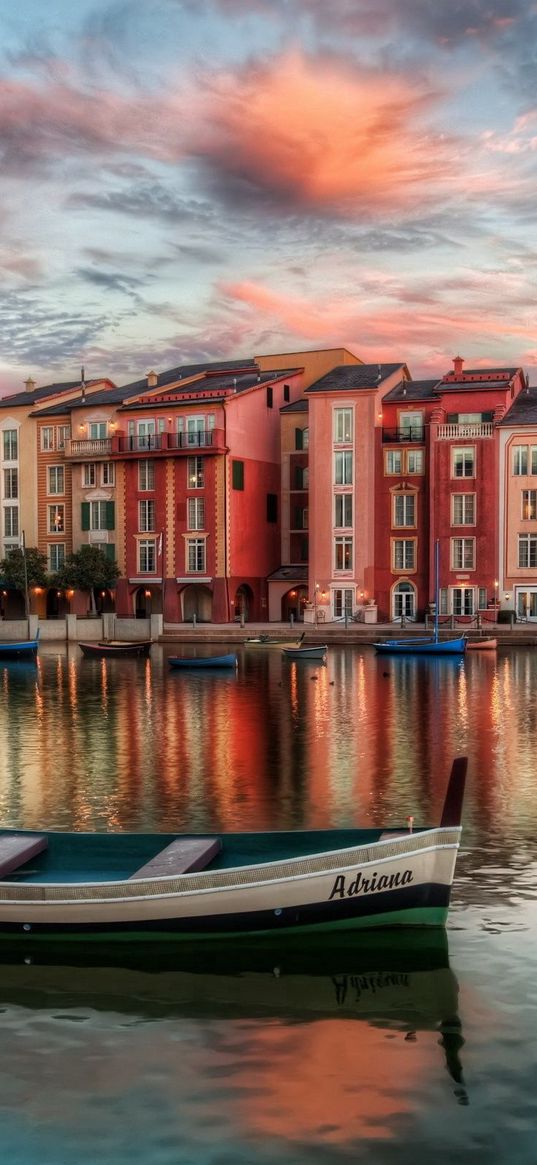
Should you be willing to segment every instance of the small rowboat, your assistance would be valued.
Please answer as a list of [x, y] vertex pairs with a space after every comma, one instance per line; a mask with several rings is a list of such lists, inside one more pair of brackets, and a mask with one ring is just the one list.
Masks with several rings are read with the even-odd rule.
[[148, 656], [150, 652], [152, 641], [148, 640], [128, 642], [111, 641], [91, 642], [80, 642], [79, 646], [84, 656], [90, 658], [96, 657], [101, 658]]
[[374, 643], [376, 654], [410, 654], [423, 656], [464, 655], [467, 645], [465, 636], [450, 640], [442, 640], [435, 638], [388, 640]]
[[267, 635], [261, 635], [257, 637], [246, 639], [244, 645], [249, 648], [277, 649], [290, 648], [299, 648], [304, 638], [304, 633], [299, 639], [295, 640], [276, 638], [272, 638]]
[[248, 934], [445, 925], [460, 839], [466, 758], [454, 760], [440, 826], [407, 829], [378, 828], [227, 834], [216, 836], [70, 833], [0, 832], [0, 933], [30, 941], [42, 938], [120, 940], [178, 938], [213, 939]]
[[282, 652], [284, 657], [290, 660], [309, 660], [322, 661], [326, 659], [327, 649], [327, 644], [307, 646], [302, 645], [298, 647], [284, 647]]
[[483, 639], [468, 640], [466, 646], [467, 650], [487, 650], [492, 651], [497, 649], [497, 638]]
[[229, 653], [220, 656], [194, 657], [168, 657], [168, 662], [171, 667], [176, 669], [223, 668], [238, 668], [238, 657], [233, 653]]
[[39, 631], [36, 638], [21, 641], [11, 642], [0, 642], [0, 659], [11, 660], [30, 658], [37, 656], [39, 644]]

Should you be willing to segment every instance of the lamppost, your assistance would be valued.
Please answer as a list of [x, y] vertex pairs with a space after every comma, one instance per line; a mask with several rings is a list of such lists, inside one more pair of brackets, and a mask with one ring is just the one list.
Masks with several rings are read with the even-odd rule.
[[498, 601], [498, 595], [499, 581], [496, 579], [494, 582], [494, 611], [495, 617], [494, 621], [497, 625]]

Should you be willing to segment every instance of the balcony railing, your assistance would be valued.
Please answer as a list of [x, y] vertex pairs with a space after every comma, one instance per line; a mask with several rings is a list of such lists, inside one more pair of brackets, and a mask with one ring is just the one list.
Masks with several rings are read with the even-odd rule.
[[475, 423], [455, 423], [439, 425], [437, 435], [439, 440], [444, 440], [470, 438], [489, 438], [493, 436], [493, 424], [490, 422], [477, 422]]
[[172, 432], [142, 435], [118, 435], [114, 443], [113, 452], [121, 454], [142, 454], [172, 451], [190, 453], [205, 449], [224, 450], [224, 437], [223, 430], [215, 429], [206, 431], [190, 432]]
[[94, 460], [100, 458], [104, 458], [110, 455], [112, 447], [112, 438], [88, 439], [70, 439], [65, 440], [65, 458], [77, 460]]
[[382, 428], [382, 437], [383, 443], [424, 443], [425, 437], [425, 431], [423, 425], [418, 426], [387, 428]]

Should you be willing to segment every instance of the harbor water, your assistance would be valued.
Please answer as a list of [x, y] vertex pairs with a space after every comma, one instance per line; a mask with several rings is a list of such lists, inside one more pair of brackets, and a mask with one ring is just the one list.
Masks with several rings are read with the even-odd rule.
[[279, 651], [240, 647], [235, 670], [176, 672], [168, 667], [166, 646], [154, 646], [149, 659], [84, 660], [77, 646], [43, 646], [35, 663], [0, 663], [0, 809], [2, 825], [11, 828], [166, 832], [305, 828], [438, 822], [453, 756], [465, 754], [469, 761], [462, 850], [459, 857], [447, 933], [348, 936], [235, 943], [201, 951], [136, 949], [73, 951], [0, 946], [0, 1025], [3, 1053], [0, 1071], [0, 1145], [11, 1165], [208, 1165], [334, 1165], [353, 1161], [406, 1165], [422, 1161], [526, 1165], [535, 1162], [537, 987], [537, 652], [533, 647], [469, 653], [466, 658], [376, 657], [371, 647], [331, 647], [326, 664], [286, 661]]

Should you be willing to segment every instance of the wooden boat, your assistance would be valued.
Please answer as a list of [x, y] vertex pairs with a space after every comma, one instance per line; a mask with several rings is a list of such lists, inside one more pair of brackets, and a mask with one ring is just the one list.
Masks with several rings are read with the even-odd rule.
[[305, 636], [305, 631], [298, 639], [294, 640], [279, 638], [274, 638], [267, 635], [260, 635], [260, 636], [246, 639], [244, 645], [249, 648], [277, 649], [290, 648], [299, 648]]
[[220, 656], [194, 657], [168, 657], [168, 663], [173, 668], [191, 669], [208, 668], [238, 668], [238, 657], [233, 653], [229, 653]]
[[460, 838], [466, 758], [454, 760], [440, 826], [400, 830], [377, 828], [230, 834], [208, 837], [193, 835], [74, 834], [7, 831], [0, 832], [0, 934], [39, 939], [45, 937], [101, 939], [216, 938], [242, 934], [339, 929], [445, 925]]
[[492, 651], [497, 649], [497, 638], [492, 638], [488, 639], [482, 638], [484, 639], [468, 640], [466, 644], [466, 650], [487, 650]]
[[434, 631], [433, 636], [413, 638], [392, 639], [373, 643], [377, 654], [411, 654], [423, 656], [436, 655], [461, 655], [465, 653], [466, 647], [466, 640], [465, 636], [440, 641], [439, 632], [439, 542], [437, 538], [435, 545], [435, 612]]
[[12, 660], [35, 657], [38, 651], [39, 643], [39, 636], [34, 639], [15, 642], [0, 642], [0, 660]]
[[128, 642], [120, 641], [106, 640], [97, 642], [79, 642], [79, 646], [84, 656], [90, 658], [98, 657], [99, 658], [132, 657], [149, 656], [152, 640], [144, 640]]
[[307, 660], [322, 661], [326, 659], [327, 649], [327, 644], [323, 645], [318, 645], [290, 647], [283, 647], [282, 652], [283, 656], [290, 660]]

